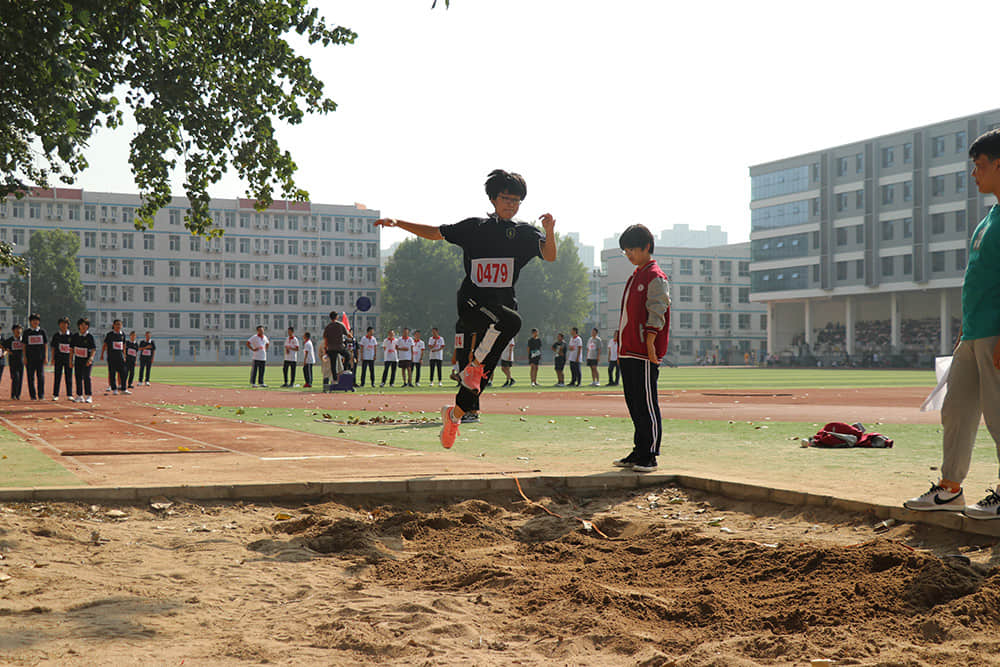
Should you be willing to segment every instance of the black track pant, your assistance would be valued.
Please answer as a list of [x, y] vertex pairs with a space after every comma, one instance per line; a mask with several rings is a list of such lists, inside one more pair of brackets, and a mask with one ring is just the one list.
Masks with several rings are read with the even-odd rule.
[[422, 364], [419, 362], [412, 363], [414, 383], [419, 384], [420, 380], [421, 372], [421, 368]]
[[437, 374], [437, 381], [442, 383], [442, 360], [438, 359], [429, 359], [429, 382], [433, 384], [435, 375], [435, 369]]
[[130, 388], [133, 386], [133, 382], [135, 374], [135, 363], [134, 358], [129, 358], [125, 363], [125, 378], [127, 383], [126, 387]]
[[12, 364], [10, 366], [11, 390], [11, 399], [19, 399], [22, 391], [24, 370], [23, 364]]
[[363, 386], [365, 382], [366, 372], [370, 377], [370, 382], [371, 386], [375, 387], [375, 374], [374, 359], [368, 360], [361, 360], [361, 367], [359, 386]]
[[[296, 373], [296, 362], [292, 361], [285, 361], [283, 367], [283, 381], [285, 385], [294, 385]], [[289, 374], [291, 378], [289, 382]]]
[[152, 361], [151, 357], [142, 357], [141, 355], [139, 363], [139, 382], [141, 383], [145, 381], [148, 382], [149, 380]]
[[620, 377], [620, 371], [617, 360], [609, 361], [608, 366], [608, 383], [613, 385], [618, 384]]
[[260, 384], [264, 384], [264, 374], [266, 362], [261, 360], [253, 360], [252, 364], [250, 380], [251, 385]]
[[387, 376], [389, 373], [391, 367], [391, 377], [388, 384], [393, 385], [395, 380], [397, 365], [397, 361], [388, 361], [384, 363], [381, 384], [385, 385]]
[[91, 374], [92, 366], [87, 364], [87, 358], [74, 358], [74, 370], [76, 390], [76, 395], [79, 397], [92, 395], [92, 389]]
[[571, 361], [569, 362], [571, 375], [571, 385], [580, 386], [582, 381], [581, 368], [580, 362]]
[[26, 365], [27, 381], [29, 394], [32, 399], [39, 398], [44, 398], [44, 364], [41, 362], [28, 362]]
[[[457, 362], [462, 369], [470, 360], [470, 353], [475, 351], [472, 345], [473, 332], [477, 348], [480, 344], [492, 324], [499, 333], [482, 363], [484, 374], [483, 383], [488, 381], [500, 358], [510, 341], [519, 331], [522, 323], [520, 316], [516, 310], [502, 305], [483, 305], [470, 298], [459, 299], [459, 330], [464, 332], [462, 349], [457, 352]], [[479, 393], [460, 385], [456, 397], [456, 405], [466, 412], [479, 410]]]
[[313, 377], [312, 368], [313, 364], [309, 363], [304, 363], [302, 367], [303, 372], [303, 376], [305, 385], [311, 386]]
[[122, 390], [126, 389], [126, 367], [124, 361], [113, 361], [109, 359], [108, 364], [108, 370], [110, 386], [112, 390]]
[[657, 393], [657, 384], [659, 368], [648, 360], [621, 357], [619, 361], [623, 391], [629, 413], [634, 425], [634, 448], [639, 457], [657, 456], [660, 450], [662, 422]]
[[65, 378], [66, 397], [73, 397], [72, 378], [73, 372], [68, 355], [64, 359], [60, 359], [58, 355], [54, 358], [54, 379], [53, 396], [59, 397], [60, 382], [62, 378]]

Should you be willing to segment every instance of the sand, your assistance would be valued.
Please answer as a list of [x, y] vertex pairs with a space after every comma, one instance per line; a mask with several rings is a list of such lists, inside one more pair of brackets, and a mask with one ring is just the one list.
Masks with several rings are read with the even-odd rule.
[[872, 517], [733, 501], [667, 487], [611, 496], [534, 498], [557, 517], [510, 495], [460, 501], [349, 504], [335, 499], [311, 505], [193, 504], [175, 501], [167, 507], [6, 504], [0, 510], [0, 661], [9, 664], [127, 664], [674, 665], [754, 665], [807, 664], [810, 658], [832, 658], [840, 665], [1000, 665], [1000, 552], [994, 540], [903, 524], [876, 535]]

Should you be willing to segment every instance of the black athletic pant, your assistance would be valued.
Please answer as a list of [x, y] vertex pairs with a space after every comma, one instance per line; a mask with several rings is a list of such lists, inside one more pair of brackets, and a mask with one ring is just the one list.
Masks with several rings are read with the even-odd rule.
[[[285, 361], [283, 367], [283, 380], [285, 385], [294, 385], [296, 373], [296, 362], [292, 361]], [[289, 383], [289, 373], [290, 372], [291, 380]]]
[[65, 379], [66, 397], [73, 397], [72, 378], [73, 371], [70, 362], [68, 354], [65, 359], [60, 359], [59, 355], [56, 355], [53, 366], [54, 368], [54, 379], [53, 396], [58, 397], [59, 393], [60, 382], [63, 376]]
[[135, 363], [134, 358], [128, 358], [125, 363], [125, 378], [127, 382], [127, 387], [132, 389], [135, 372]]
[[629, 413], [634, 425], [634, 449], [640, 460], [653, 456], [659, 455], [660, 450], [662, 422], [657, 393], [657, 384], [659, 368], [648, 360], [622, 357], [619, 360], [623, 390]]
[[363, 386], [365, 382], [366, 370], [370, 378], [370, 384], [373, 388], [375, 385], [375, 376], [374, 359], [368, 360], [361, 360], [361, 367], [359, 386]]
[[91, 374], [92, 366], [87, 364], [87, 358], [74, 358], [74, 370], [76, 390], [76, 395], [80, 397], [92, 395], [92, 389]]
[[574, 361], [569, 362], [571, 375], [571, 379], [570, 386], [580, 386], [582, 381], [581, 368], [580, 362]]
[[[253, 360], [252, 364], [250, 380], [251, 385], [259, 384], [264, 385], [264, 373], [266, 362], [261, 360]], [[259, 377], [259, 380], [255, 379]]]
[[145, 357], [141, 356], [139, 363], [139, 382], [141, 383], [144, 381], [148, 382], [152, 363], [151, 357]]
[[[30, 399], [40, 399], [44, 398], [44, 362], [29, 362], [26, 364], [27, 376], [27, 381]], [[37, 392], [36, 389], [36, 382], [37, 384]]]
[[420, 381], [421, 369], [422, 364], [419, 362], [412, 363], [414, 382], [415, 384], [419, 384]]
[[125, 378], [126, 380], [126, 369], [124, 361], [113, 361], [108, 359], [108, 369], [110, 386], [113, 391], [118, 389], [122, 390], [126, 390]]
[[620, 377], [620, 371], [617, 360], [609, 361], [608, 366], [608, 384], [617, 385], [619, 381]]
[[[475, 333], [476, 347], [480, 345], [491, 324], [500, 333], [481, 364], [483, 368], [483, 383], [488, 382], [504, 350], [520, 329], [522, 324], [520, 316], [516, 310], [500, 304], [483, 305], [471, 298], [459, 297], [459, 311], [460, 331], [464, 332], [462, 349], [457, 352], [457, 361], [461, 369], [466, 366], [470, 358], [470, 351], [476, 351], [472, 346], [472, 333]], [[456, 405], [466, 412], [479, 410], [479, 391], [473, 391], [460, 384], [456, 397]]]
[[438, 359], [429, 359], [429, 382], [434, 383], [435, 370], [436, 368], [438, 383], [442, 382], [442, 360]]
[[382, 377], [381, 382], [382, 386], [386, 383], [386, 379], [391, 367], [391, 377], [389, 381], [390, 386], [394, 385], [395, 377], [396, 376], [397, 362], [393, 361], [384, 362]]
[[19, 399], [20, 397], [23, 384], [23, 379], [24, 371], [23, 364], [12, 364], [10, 366], [11, 390], [11, 399]]
[[312, 364], [304, 363], [302, 367], [304, 380], [305, 385], [311, 386], [313, 377], [312, 370]]

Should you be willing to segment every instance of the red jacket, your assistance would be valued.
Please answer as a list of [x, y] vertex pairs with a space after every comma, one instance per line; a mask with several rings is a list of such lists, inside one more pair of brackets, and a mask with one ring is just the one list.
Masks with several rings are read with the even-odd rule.
[[619, 357], [648, 359], [646, 340], [646, 332], [656, 332], [655, 349], [658, 358], [662, 359], [666, 354], [668, 342], [669, 316], [670, 299], [668, 280], [654, 259], [642, 266], [637, 268], [627, 282], [623, 293], [619, 326]]

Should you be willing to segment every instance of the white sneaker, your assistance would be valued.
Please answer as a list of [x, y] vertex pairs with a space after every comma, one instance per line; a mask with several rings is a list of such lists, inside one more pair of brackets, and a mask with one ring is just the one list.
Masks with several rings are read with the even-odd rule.
[[58, 401], [59, 399], [59, 397], [58, 396], [54, 396], [50, 399], [53, 401]]
[[68, 400], [72, 402], [78, 402], [78, 398], [72, 395], [68, 397]]
[[111, 391], [112, 396], [113, 395], [118, 395], [119, 393], [120, 392], [116, 389], [115, 389]]
[[144, 382], [145, 386], [150, 386], [150, 382], [148, 381]]
[[982, 500], [973, 505], [965, 507], [964, 513], [967, 517], [975, 519], [1000, 519], [1000, 493], [993, 489], [988, 489], [988, 495]]
[[92, 396], [86, 396], [84, 400], [85, 400], [85, 402], [89, 404], [94, 402], [93, 401]]
[[936, 484], [932, 484], [930, 490], [923, 494], [908, 500], [903, 503], [904, 508], [917, 511], [961, 511], [965, 509], [964, 492], [960, 489], [957, 493], [953, 493]]
[[123, 394], [129, 395], [133, 394], [131, 393], [133, 392], [127, 389], [122, 391]]

